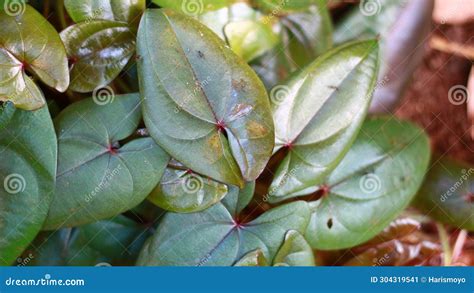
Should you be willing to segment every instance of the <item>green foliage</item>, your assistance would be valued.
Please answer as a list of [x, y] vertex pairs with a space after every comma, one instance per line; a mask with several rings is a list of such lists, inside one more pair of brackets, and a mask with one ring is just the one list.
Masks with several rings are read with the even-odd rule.
[[0, 111], [0, 216], [0, 265], [9, 265], [28, 245], [39, 231], [46, 217], [51, 200], [53, 196], [56, 172], [57, 143], [52, 121], [46, 108], [33, 112], [16, 110], [11, 103], [7, 103]]
[[138, 65], [141, 92], [143, 93], [143, 109], [145, 123], [152, 137], [170, 154], [192, 170], [228, 184], [243, 186], [244, 181], [253, 181], [262, 171], [270, 157], [274, 142], [273, 124], [266, 92], [261, 82], [249, 66], [223, 45], [222, 41], [210, 30], [197, 21], [169, 10], [149, 10], [143, 15], [138, 34], [138, 51], [141, 56]]
[[26, 5], [23, 12], [16, 16], [4, 10], [0, 10], [0, 26], [2, 30], [0, 37], [0, 101], [12, 101], [19, 109], [34, 110], [40, 108], [46, 103], [42, 92], [27, 73], [27, 71], [33, 74], [50, 87], [62, 92], [66, 90], [69, 84], [69, 79], [66, 54], [58, 34], [52, 25], [40, 14], [30, 6]]
[[234, 186], [221, 202], [202, 212], [190, 214], [180, 214], [168, 213], [163, 220], [155, 234], [145, 245], [138, 260], [138, 265], [173, 265], [192, 266], [215, 265], [220, 266], [233, 264], [247, 252], [260, 248], [267, 259], [273, 259], [284, 239], [287, 230], [297, 230], [302, 234], [308, 224], [309, 214], [309, 208], [307, 203], [303, 201], [293, 202], [268, 211], [253, 221], [247, 222], [246, 218], [241, 217], [242, 210], [253, 197], [253, 184], [249, 184], [240, 192]]
[[321, 186], [327, 189], [320, 199], [310, 203], [312, 210], [312, 215], [306, 234], [307, 239], [313, 248], [322, 249], [335, 249], [352, 247], [370, 239], [380, 232], [394, 220], [409, 203], [421, 185], [429, 163], [430, 151], [428, 138], [421, 129], [407, 122], [399, 121], [393, 118], [376, 118], [365, 121], [359, 136], [348, 153], [337, 167], [328, 177]]
[[415, 201], [415, 205], [438, 221], [471, 231], [474, 231], [474, 220], [472, 216], [474, 211], [474, 169], [470, 166], [446, 158], [440, 159], [434, 158], [434, 162], [430, 168], [425, 181]]
[[140, 100], [137, 94], [116, 96], [109, 104], [97, 106], [95, 99], [88, 99], [75, 103], [64, 110], [55, 120], [55, 125], [58, 138], [58, 170], [55, 196], [43, 229], [49, 230], [76, 226], [112, 217], [128, 210], [142, 202], [158, 183], [169, 159], [168, 155], [150, 138], [141, 138], [130, 140], [122, 145], [122, 141], [127, 138], [135, 131], [141, 118], [139, 104]]
[[[380, 24], [382, 16], [368, 18], [371, 26], [357, 26], [355, 35], [346, 35], [337, 26], [334, 38], [338, 46], [333, 48], [332, 24], [326, 0], [254, 1], [213, 0], [183, 1], [154, 0], [151, 9], [145, 9], [145, 0], [64, 0], [64, 7], [68, 14], [46, 19], [32, 7], [22, 2], [17, 12], [6, 6], [0, 13], [0, 259], [0, 265], [11, 265], [19, 256], [22, 260], [34, 255], [30, 265], [83, 265], [312, 266], [316, 265], [314, 249], [327, 250], [351, 248], [377, 235], [406, 208], [422, 183], [430, 157], [428, 139], [420, 128], [392, 118], [366, 118], [377, 82], [380, 58], [385, 58], [388, 32], [400, 8], [394, 4], [386, 6], [388, 24]], [[472, 213], [472, 181], [466, 180], [432, 215], [441, 221], [472, 230], [472, 223], [460, 221]], [[433, 197], [455, 182], [462, 168], [446, 162], [450, 172], [434, 167], [415, 204], [423, 209], [432, 209]], [[383, 35], [381, 55], [374, 32], [369, 30], [375, 25]], [[343, 21], [354, 26], [362, 21], [359, 15], [352, 14]], [[345, 41], [370, 36], [369, 40]], [[447, 210], [449, 221], [440, 217]], [[45, 12], [51, 8], [43, 2]]]
[[274, 153], [285, 148], [287, 153], [276, 171], [269, 193], [271, 202], [276, 202], [285, 199], [314, 192], [327, 174], [334, 169], [349, 149], [365, 117], [369, 105], [377, 74], [377, 44], [374, 40], [346, 44], [331, 50], [317, 59], [302, 71], [294, 75], [285, 83], [277, 86], [272, 90], [271, 99], [275, 126], [276, 142]]

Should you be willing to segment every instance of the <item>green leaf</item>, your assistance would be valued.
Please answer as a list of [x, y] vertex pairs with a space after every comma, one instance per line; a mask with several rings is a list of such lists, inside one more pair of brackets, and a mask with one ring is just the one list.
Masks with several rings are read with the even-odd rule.
[[70, 89], [79, 92], [91, 92], [108, 84], [117, 77], [135, 52], [135, 37], [126, 23], [102, 20], [95, 20], [93, 21], [80, 23], [69, 27], [62, 31], [60, 35], [66, 47], [67, 54], [71, 62], [70, 74], [71, 76], [71, 82]]
[[41, 266], [62, 266], [99, 265], [102, 263], [108, 263], [131, 264], [136, 258], [141, 247], [146, 239], [150, 234], [147, 228], [142, 227], [133, 221], [121, 215], [113, 219], [105, 220], [83, 226], [76, 228], [66, 228], [51, 232], [46, 232], [41, 234], [27, 252], [32, 255], [34, 265]]
[[147, 198], [159, 207], [172, 212], [183, 213], [198, 212], [206, 209], [218, 202], [227, 194], [228, 189], [226, 185], [192, 172], [181, 165], [175, 163], [175, 166], [166, 169], [160, 183]]
[[56, 191], [44, 229], [49, 230], [61, 227], [72, 227], [112, 217], [130, 209], [142, 202], [158, 183], [164, 171], [169, 158], [151, 138], [142, 138], [131, 140], [120, 147], [120, 142], [130, 136], [135, 130], [141, 118], [139, 105], [140, 101], [138, 94], [111, 96], [108, 104], [96, 105], [94, 99], [88, 99], [73, 104], [64, 110], [55, 120], [56, 131], [58, 135], [59, 152]]
[[322, 198], [311, 203], [312, 209], [312, 215], [305, 236], [312, 247], [316, 249], [339, 249], [352, 247], [370, 239], [380, 232], [405, 209], [421, 185], [430, 160], [430, 152], [429, 139], [421, 129], [407, 122], [398, 121], [392, 118], [375, 118], [366, 121], [356, 141], [344, 159], [331, 174], [322, 186]]
[[474, 219], [472, 216], [474, 213], [474, 168], [447, 158], [436, 159], [430, 168], [424, 183], [417, 196], [414, 202], [415, 206], [422, 210], [428, 215], [438, 221], [463, 229], [474, 231]]
[[266, 11], [275, 15], [280, 15], [285, 14], [289, 12], [299, 11], [307, 9], [312, 3], [313, 5], [314, 0], [258, 0], [254, 0], [257, 6]]
[[197, 16], [205, 12], [219, 9], [231, 4], [234, 0], [152, 0], [152, 2], [164, 8], [170, 8], [181, 13], [191, 16]]
[[47, 85], [63, 93], [69, 85], [68, 65], [64, 47], [55, 29], [46, 19], [33, 8], [23, 3], [18, 3], [17, 10], [0, 10], [0, 26], [2, 30], [0, 37], [0, 101], [11, 101], [19, 108], [29, 110], [40, 109], [45, 103], [43, 95], [38, 87], [27, 74], [26, 71], [32, 73]]
[[145, 123], [152, 137], [172, 156], [194, 171], [224, 183], [242, 186], [244, 181], [252, 181], [262, 172], [270, 156], [274, 141], [274, 128], [267, 96], [263, 85], [251, 68], [235, 55], [212, 31], [195, 20], [169, 10], [147, 10], [142, 19], [139, 29], [137, 46], [140, 57], [138, 65]]
[[[264, 55], [253, 62], [253, 67], [265, 83], [268, 88], [271, 88], [277, 84], [288, 78], [291, 73], [297, 71], [311, 63], [314, 59], [324, 53], [332, 47], [332, 24], [327, 5], [325, 0], [317, 0], [309, 8], [304, 11], [287, 15], [280, 18], [278, 23], [276, 24], [280, 33], [280, 44]], [[264, 18], [263, 23], [269, 23], [274, 22], [275, 15], [271, 14]]]
[[53, 126], [47, 107], [31, 112], [16, 110], [11, 103], [7, 104], [0, 108], [0, 168], [0, 265], [10, 265], [22, 252], [34, 238], [39, 231], [46, 217], [49, 205], [53, 196], [56, 171], [57, 148], [56, 137]]
[[[253, 183], [251, 188], [247, 188], [243, 192], [248, 194], [239, 194], [238, 189], [234, 187], [230, 189], [229, 193], [221, 202], [202, 212], [190, 214], [180, 214], [168, 213], [158, 227], [153, 237], [149, 239], [143, 248], [138, 260], [138, 265], [144, 265], [151, 266], [155, 265], [202, 266], [228, 266], [232, 265], [250, 251], [261, 249], [266, 259], [272, 259], [281, 245], [288, 230], [297, 230], [301, 232], [305, 230], [309, 215], [309, 208], [306, 202], [300, 201], [287, 204], [268, 211], [255, 220], [246, 223], [239, 215], [243, 202], [248, 202], [249, 197], [253, 194]], [[244, 200], [240, 200], [241, 196]]]
[[89, 22], [95, 20], [107, 20], [125, 22], [130, 24], [134, 23], [138, 23], [141, 15], [145, 9], [146, 0], [122, 0], [118, 1], [114, 0], [88, 0], [84, 1], [70, 0], [64, 0], [64, 4], [67, 11], [75, 23], [84, 22]]
[[250, 252], [246, 254], [239, 260], [234, 264], [234, 266], [241, 267], [251, 267], [264, 266], [268, 266], [267, 260], [266, 260], [262, 250], [261, 249], [257, 249], [255, 250]]
[[369, 105], [377, 74], [378, 62], [378, 47], [376, 41], [352, 42], [336, 48], [319, 57], [304, 70], [290, 78], [287, 82], [274, 88], [271, 93], [276, 135], [276, 143], [275, 152], [286, 148], [287, 154], [277, 169], [269, 191], [269, 202], [276, 202], [289, 198], [314, 192], [325, 178], [327, 174], [335, 168], [348, 150], [356, 136], [365, 117]]
[[423, 59], [425, 46], [422, 44], [427, 41], [432, 28], [432, 13], [434, 1], [401, 1], [380, 0], [376, 1], [363, 1], [349, 12], [337, 25], [334, 32], [334, 40], [338, 45], [351, 40], [373, 38], [380, 38], [380, 51], [381, 69], [379, 73], [378, 82], [374, 95], [371, 111], [380, 112], [389, 112], [393, 110], [409, 82], [414, 71]]
[[299, 232], [294, 230], [289, 230], [285, 236], [285, 240], [283, 244], [277, 253], [273, 261], [274, 266], [315, 266], [315, 262], [313, 253], [312, 249], [306, 240]]
[[264, 18], [262, 14], [245, 3], [240, 2], [218, 10], [209, 12], [199, 15], [198, 19], [204, 24], [214, 31], [219, 37], [227, 42], [236, 54], [248, 62], [263, 54], [277, 45], [279, 41], [277, 33], [273, 31], [272, 23]]
[[247, 20], [245, 21], [238, 21], [227, 24], [224, 29], [226, 36], [233, 51], [239, 56], [248, 62], [261, 55], [275, 46], [278, 42], [278, 37], [275, 35], [270, 26], [256, 21]]

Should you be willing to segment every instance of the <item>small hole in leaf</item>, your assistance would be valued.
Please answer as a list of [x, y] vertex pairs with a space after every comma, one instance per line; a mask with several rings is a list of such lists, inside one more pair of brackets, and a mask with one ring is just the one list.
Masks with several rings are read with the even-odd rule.
[[333, 219], [331, 218], [329, 218], [327, 222], [327, 226], [330, 230], [332, 228], [333, 224]]

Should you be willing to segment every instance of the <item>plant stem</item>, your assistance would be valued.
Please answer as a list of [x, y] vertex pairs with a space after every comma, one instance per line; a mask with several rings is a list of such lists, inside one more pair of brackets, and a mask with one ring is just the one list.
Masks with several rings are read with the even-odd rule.
[[437, 223], [436, 224], [440, 240], [443, 250], [443, 258], [444, 266], [449, 266], [451, 265], [452, 257], [452, 253], [449, 241], [449, 237], [447, 232], [443, 224]]

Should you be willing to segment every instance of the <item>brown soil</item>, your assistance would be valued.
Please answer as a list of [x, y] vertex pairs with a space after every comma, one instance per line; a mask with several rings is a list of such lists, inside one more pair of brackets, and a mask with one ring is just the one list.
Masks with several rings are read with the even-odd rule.
[[[467, 119], [466, 104], [454, 105], [448, 100], [448, 93], [451, 87], [458, 85], [466, 86], [472, 62], [465, 58], [438, 51], [432, 48], [426, 48], [427, 52], [423, 62], [415, 73], [410, 87], [401, 101], [395, 113], [398, 117], [410, 120], [423, 127], [430, 136], [434, 151], [441, 155], [445, 155], [474, 164], [474, 141], [471, 137], [470, 132], [471, 123]], [[450, 41], [467, 45], [474, 46], [474, 22], [460, 26], [436, 25], [431, 35], [443, 37]]]

